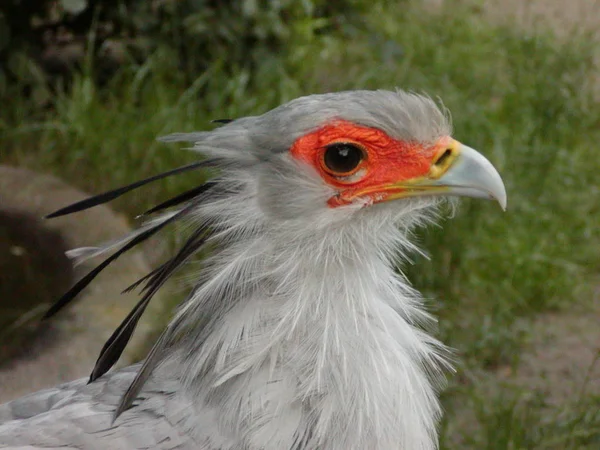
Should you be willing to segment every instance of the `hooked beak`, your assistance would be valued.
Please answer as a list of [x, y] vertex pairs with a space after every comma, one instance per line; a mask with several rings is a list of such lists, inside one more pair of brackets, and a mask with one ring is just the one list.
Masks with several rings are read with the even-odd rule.
[[430, 170], [426, 176], [389, 185], [386, 190], [389, 194], [385, 200], [396, 199], [415, 196], [459, 196], [497, 200], [503, 210], [506, 210], [507, 198], [505, 187], [499, 174], [492, 164], [482, 155], [475, 150], [452, 139], [450, 144], [444, 147], [434, 160]]

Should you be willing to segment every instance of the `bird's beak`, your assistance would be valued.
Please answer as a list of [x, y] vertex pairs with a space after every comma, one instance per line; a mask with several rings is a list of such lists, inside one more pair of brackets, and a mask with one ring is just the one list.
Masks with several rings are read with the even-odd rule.
[[385, 189], [389, 193], [384, 200], [388, 200], [416, 196], [459, 196], [492, 199], [497, 201], [503, 210], [506, 210], [507, 199], [505, 187], [499, 174], [492, 164], [482, 155], [475, 150], [454, 140], [449, 140], [434, 157], [429, 173], [425, 176], [392, 184]]

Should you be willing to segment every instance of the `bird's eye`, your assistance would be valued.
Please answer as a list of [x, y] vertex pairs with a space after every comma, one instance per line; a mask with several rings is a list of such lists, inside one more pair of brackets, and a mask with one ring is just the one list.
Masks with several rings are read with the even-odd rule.
[[334, 175], [341, 175], [343, 176], [352, 174], [358, 167], [364, 158], [365, 154], [362, 148], [355, 144], [342, 142], [338, 143], [334, 143], [327, 146], [323, 158], [324, 168]]

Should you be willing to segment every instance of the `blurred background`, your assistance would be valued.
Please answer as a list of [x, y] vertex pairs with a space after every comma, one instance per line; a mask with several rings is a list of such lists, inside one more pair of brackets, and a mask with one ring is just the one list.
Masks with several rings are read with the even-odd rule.
[[[136, 299], [117, 293], [159, 261], [175, 243], [159, 238], [103, 277], [99, 285], [61, 319], [39, 326], [39, 314], [79, 275], [62, 256], [63, 249], [113, 238], [135, 225], [135, 216], [161, 200], [198, 184], [198, 174], [165, 179], [98, 210], [44, 224], [38, 217], [73, 201], [180, 165], [196, 158], [191, 152], [155, 142], [157, 135], [212, 128], [211, 120], [257, 114], [303, 94], [359, 88], [404, 88], [439, 97], [453, 114], [455, 138], [483, 152], [503, 175], [510, 199], [506, 214], [490, 202], [463, 201], [455, 217], [420, 233], [419, 240], [429, 258], [418, 256], [401, 268], [428, 299], [439, 322], [439, 339], [456, 349], [457, 370], [443, 395], [445, 415], [441, 428], [442, 449], [600, 449], [600, 182], [600, 65], [600, 2], [591, 0], [427, 0], [297, 0], [3, 0], [0, 6], [0, 400], [88, 373], [105, 339]], [[164, 292], [138, 333], [138, 342], [123, 361], [138, 360], [192, 281], [188, 274]]]

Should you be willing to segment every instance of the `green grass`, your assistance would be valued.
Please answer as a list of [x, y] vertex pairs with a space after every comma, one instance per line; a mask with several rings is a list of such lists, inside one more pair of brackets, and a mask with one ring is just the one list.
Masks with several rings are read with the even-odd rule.
[[[126, 67], [110, 85], [100, 91], [86, 74], [79, 75], [71, 89], [56, 97], [51, 111], [42, 111], [27, 101], [16, 99], [7, 108], [0, 109], [0, 144], [2, 161], [54, 173], [89, 191], [100, 191], [193, 160], [194, 155], [155, 143], [154, 137], [171, 132], [208, 129], [210, 120], [258, 113], [301, 94], [351, 88], [388, 88], [401, 87], [439, 96], [453, 113], [455, 138], [485, 153], [502, 173], [508, 192], [508, 211], [504, 213], [493, 203], [463, 201], [457, 216], [418, 235], [431, 259], [418, 258], [406, 270], [416, 286], [430, 298], [440, 318], [440, 338], [457, 349], [463, 364], [444, 397], [447, 414], [443, 426], [442, 447], [484, 449], [591, 449], [600, 447], [600, 398], [592, 396], [557, 407], [513, 386], [489, 382], [498, 366], [518, 368], [520, 351], [529, 339], [529, 322], [544, 311], [564, 311], [589, 301], [599, 267], [600, 229], [600, 192], [596, 178], [600, 170], [597, 148], [600, 137], [600, 110], [591, 94], [593, 78], [593, 42], [579, 37], [557, 39], [542, 32], [527, 36], [513, 29], [488, 25], [472, 7], [455, 7], [432, 15], [406, 3], [402, 8], [375, 1], [363, 25], [343, 34], [319, 34], [300, 22], [285, 53], [271, 57], [254, 74], [226, 66], [226, 61], [218, 61], [191, 86], [185, 86], [168, 51], [160, 51], [141, 66]], [[198, 182], [192, 175], [178, 179], [169, 179], [115, 204], [132, 216], [145, 207]], [[471, 378], [470, 373], [490, 374]]]

